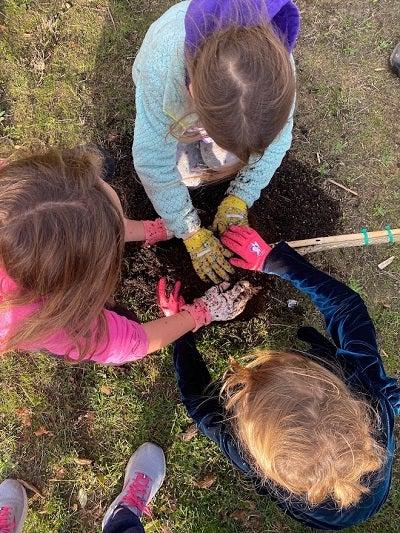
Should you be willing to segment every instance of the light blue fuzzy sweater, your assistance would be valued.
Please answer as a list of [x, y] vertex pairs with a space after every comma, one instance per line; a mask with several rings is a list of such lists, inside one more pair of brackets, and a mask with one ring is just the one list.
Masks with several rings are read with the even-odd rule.
[[[134, 164], [138, 175], [158, 215], [163, 218], [169, 229], [179, 238], [200, 228], [200, 219], [192, 203], [187, 186], [183, 184], [176, 166], [176, 158], [178, 141], [169, 132], [172, 123], [178, 120], [188, 112], [189, 97], [185, 81], [184, 47], [185, 43], [185, 15], [190, 1], [185, 1], [177, 4], [171, 8], [149, 28], [133, 66], [133, 79], [136, 86], [136, 117], [133, 147]], [[259, 198], [262, 189], [267, 186], [292, 143], [293, 112], [289, 120], [279, 136], [270, 145], [262, 157], [241, 172], [230, 184], [228, 192], [244, 200], [249, 208]]]

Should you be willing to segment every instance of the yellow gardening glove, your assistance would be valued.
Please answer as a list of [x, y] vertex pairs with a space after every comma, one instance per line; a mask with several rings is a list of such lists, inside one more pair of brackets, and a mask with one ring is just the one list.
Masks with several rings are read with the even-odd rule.
[[248, 226], [247, 206], [245, 202], [239, 198], [233, 195], [229, 195], [221, 202], [214, 220], [213, 226], [213, 230], [221, 235], [232, 225]]
[[211, 231], [204, 228], [201, 228], [194, 234], [184, 240], [185, 245], [191, 257], [194, 268], [199, 276], [203, 281], [207, 281], [207, 278], [211, 279], [216, 285], [222, 280], [229, 281], [229, 274], [233, 274], [234, 270], [226, 259], [232, 256], [231, 252], [227, 250], [213, 234]]

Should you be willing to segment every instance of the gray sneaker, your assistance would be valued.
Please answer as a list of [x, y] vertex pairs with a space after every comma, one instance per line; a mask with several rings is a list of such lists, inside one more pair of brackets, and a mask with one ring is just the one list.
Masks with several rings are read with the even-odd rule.
[[27, 495], [24, 487], [17, 481], [13, 479], [7, 479], [0, 484], [0, 533], [21, 533], [26, 516], [28, 507]]
[[166, 472], [166, 466], [164, 453], [162, 449], [153, 443], [144, 443], [134, 453], [128, 463], [126, 470], [123, 489], [107, 510], [102, 523], [102, 531], [119, 506], [126, 507], [139, 517], [143, 514], [149, 514], [148, 505], [160, 488], [164, 480]]
[[391, 55], [390, 59], [390, 63], [393, 70], [399, 77], [400, 75], [400, 43], [398, 43], [396, 47], [394, 49]]

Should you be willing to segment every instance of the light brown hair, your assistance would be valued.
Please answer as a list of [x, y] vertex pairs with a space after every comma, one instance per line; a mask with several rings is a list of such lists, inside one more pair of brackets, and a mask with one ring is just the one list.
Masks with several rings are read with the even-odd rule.
[[[296, 83], [294, 70], [284, 40], [279, 37], [271, 23], [253, 27], [229, 26], [209, 35], [193, 55], [186, 53], [186, 63], [191, 85], [193, 111], [198, 117], [201, 125], [212, 139], [222, 148], [236, 155], [241, 162], [231, 168], [227, 167], [216, 172], [220, 178], [231, 176], [248, 164], [251, 156], [262, 155], [268, 147], [281, 131], [288, 120], [291, 109], [294, 103]], [[200, 138], [183, 135], [180, 139], [185, 142], [192, 142]]]
[[82, 358], [90, 357], [91, 351], [107, 334], [103, 307], [114, 290], [119, 277], [124, 238], [122, 217], [99, 183], [103, 164], [102, 156], [94, 149], [77, 148], [63, 151], [54, 150], [17, 159], [0, 170], [0, 264], [19, 287], [18, 291], [3, 295], [1, 308], [5, 309], [20, 305], [39, 303], [38, 309], [10, 331], [8, 337], [2, 341], [2, 353], [47, 338], [60, 329], [65, 330]]
[[368, 402], [352, 393], [342, 379], [312, 359], [298, 353], [260, 352], [246, 367], [232, 361], [231, 371], [226, 375], [223, 390], [226, 410], [230, 417], [237, 437], [255, 471], [265, 483], [272, 483], [293, 495], [302, 498], [311, 506], [319, 505], [329, 498], [340, 508], [345, 508], [357, 503], [369, 490], [366, 476], [380, 469], [383, 465], [385, 452], [374, 436], [378, 424], [377, 417]]

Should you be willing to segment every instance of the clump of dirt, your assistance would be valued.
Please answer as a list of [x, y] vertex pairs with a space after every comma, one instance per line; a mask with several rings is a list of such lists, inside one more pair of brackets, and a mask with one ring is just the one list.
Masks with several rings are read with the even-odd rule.
[[[251, 225], [270, 243], [282, 240], [291, 240], [331, 235], [340, 231], [342, 211], [340, 201], [330, 196], [323, 186], [323, 181], [317, 171], [288, 155], [285, 159], [269, 185], [251, 210], [249, 216]], [[134, 302], [135, 308], [142, 313], [148, 311], [155, 301], [155, 286], [160, 276], [165, 276], [172, 281], [178, 279], [182, 280], [184, 296], [189, 300], [202, 294], [210, 286], [203, 283], [194, 272], [189, 256], [180, 240], [174, 239], [148, 249], [132, 244], [126, 246], [123, 279], [121, 295], [124, 300]], [[140, 182], [135, 174], [130, 161], [126, 159], [117, 161], [116, 186], [124, 200], [127, 214], [133, 218], [140, 219], [157, 217]], [[276, 291], [277, 285], [270, 277], [261, 274], [238, 270], [232, 281], [247, 279], [255, 285], [261, 287], [261, 292], [248, 304], [244, 319], [265, 312], [272, 297], [280, 298]], [[198, 210], [204, 225], [210, 225], [220, 202], [224, 195], [228, 184], [224, 183], [191, 191], [193, 202]], [[287, 296], [287, 290], [281, 298], [283, 301]]]

